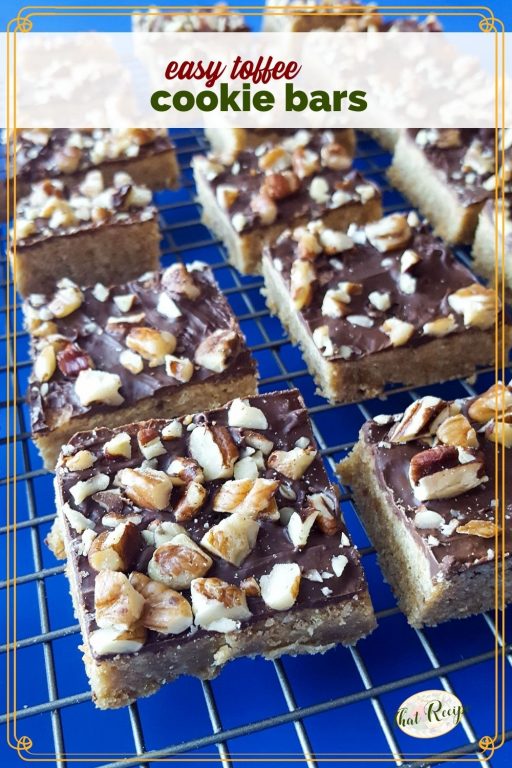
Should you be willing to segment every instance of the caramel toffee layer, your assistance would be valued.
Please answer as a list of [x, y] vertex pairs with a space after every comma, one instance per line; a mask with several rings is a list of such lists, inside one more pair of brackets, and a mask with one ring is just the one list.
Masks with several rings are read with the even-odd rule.
[[[510, 523], [512, 490], [510, 450], [512, 433], [510, 424], [496, 426], [493, 420], [498, 389], [493, 387], [481, 397], [445, 403], [437, 398], [428, 397], [416, 402], [411, 408], [422, 407], [425, 413], [431, 408], [430, 423], [428, 413], [421, 429], [425, 436], [414, 438], [414, 428], [407, 437], [407, 442], [390, 442], [398, 424], [393, 417], [380, 417], [363, 425], [361, 436], [364, 445], [371, 450], [377, 479], [397, 516], [405, 521], [409, 532], [429, 559], [432, 574], [448, 575], [465, 570], [500, 556], [495, 551], [495, 490], [496, 440], [498, 440], [498, 463], [505, 450], [505, 500], [509, 500], [505, 512], [505, 556], [509, 555], [512, 548], [512, 527]], [[468, 467], [473, 460], [479, 463], [471, 481], [463, 480], [459, 492], [444, 498], [435, 498], [441, 491], [436, 489], [435, 471], [459, 469], [465, 463]], [[416, 462], [419, 476], [431, 479], [431, 492], [426, 494], [416, 490], [411, 480], [412, 462]], [[497, 408], [501, 410], [501, 394], [503, 390], [507, 412], [512, 407], [512, 392], [500, 385]], [[443, 421], [443, 407], [445, 422], [438, 427], [436, 436], [430, 428], [440, 414]], [[418, 425], [422, 419], [417, 409], [414, 417]], [[439, 455], [432, 455], [431, 445]], [[407, 423], [405, 417], [398, 425]], [[464, 424], [462, 416], [470, 422]]]
[[[495, 170], [495, 129], [468, 129], [409, 129], [407, 133], [410, 137], [422, 150], [428, 160], [456, 194], [461, 205], [468, 206], [479, 203], [494, 197], [496, 184]], [[512, 132], [510, 128], [499, 132], [501, 149], [502, 144], [505, 151], [505, 180], [508, 184], [511, 178], [512, 158]]]
[[[404, 344], [419, 345], [450, 333], [468, 333], [473, 328], [490, 327], [494, 322], [494, 292], [476, 284], [474, 275], [454, 258], [449, 248], [414, 214], [395, 214], [361, 228], [351, 227], [347, 235], [325, 228], [321, 222], [312, 222], [306, 227], [286, 232], [266, 251], [285, 282], [300, 317], [326, 358], [333, 359], [356, 359]], [[472, 301], [475, 312], [471, 313]]]
[[350, 169], [352, 159], [345, 148], [336, 143], [332, 132], [299, 130], [279, 144], [263, 144], [255, 150], [241, 151], [232, 165], [225, 165], [217, 157], [197, 158], [196, 168], [212, 187], [221, 206], [228, 212], [234, 229], [242, 234], [275, 223], [292, 221], [299, 218], [320, 216], [349, 203], [362, 203], [380, 195], [377, 187], [365, 179], [356, 171]]
[[[32, 334], [32, 352], [35, 359], [28, 394], [33, 432], [41, 433], [91, 411], [108, 410], [172, 391], [186, 383], [194, 384], [253, 373], [255, 366], [233, 313], [219, 290], [211, 272], [204, 264], [195, 263], [186, 269], [183, 265], [173, 265], [163, 272], [150, 273], [135, 281], [109, 288], [102, 285], [80, 289], [65, 280], [53, 296], [31, 296], [25, 306], [26, 323]], [[50, 356], [50, 368], [45, 364], [45, 354]], [[91, 394], [91, 389], [97, 386], [98, 395]]]
[[16, 157], [17, 177], [32, 182], [65, 174], [82, 173], [101, 164], [141, 159], [167, 152], [174, 148], [165, 130], [138, 128], [120, 130], [106, 129], [84, 129], [80, 130], [64, 129], [43, 129], [21, 130], [17, 132]]
[[50, 238], [60, 236], [71, 236], [101, 228], [105, 226], [137, 224], [156, 218], [156, 209], [151, 205], [152, 195], [146, 187], [134, 184], [129, 175], [123, 172], [116, 173], [113, 186], [105, 188], [101, 171], [95, 170], [89, 172], [81, 184], [71, 187], [59, 179], [47, 179], [32, 186], [31, 194], [19, 201], [17, 205], [16, 242], [18, 250], [27, 249]]
[[[295, 390], [233, 401], [232, 406], [171, 421], [156, 420], [112, 430], [103, 428], [74, 436], [61, 455], [56, 477], [62, 500], [80, 513], [78, 526], [73, 511], [66, 511], [72, 566], [90, 633], [98, 628], [95, 595], [98, 572], [91, 565], [96, 537], [113, 528], [107, 517], [114, 515], [118, 524], [132, 520], [131, 541], [121, 570], [128, 575], [135, 570], [176, 588], [172, 574], [186, 581], [177, 586], [183, 597], [190, 601], [195, 578], [220, 579], [233, 587], [250, 611], [243, 618], [242, 625], [270, 616], [278, 617], [283, 610], [310, 608], [356, 597], [367, 588], [355, 548], [351, 545], [339, 514], [336, 490], [329, 483], [321, 459], [315, 447], [310, 422], [299, 393]], [[156, 457], [139, 470], [159, 473], [159, 480], [175, 473], [170, 463], [183, 457], [197, 460], [207, 479], [194, 475], [202, 484], [204, 495], [201, 505], [186, 516], [178, 509], [188, 489], [175, 478], [169, 501], [157, 511], [142, 487], [131, 487], [124, 468], [140, 469], [145, 457], [140, 448], [141, 433], [157, 441]], [[178, 522], [204, 555], [211, 555], [211, 565], [194, 572], [195, 565], [176, 569], [177, 563], [163, 561], [162, 551], [169, 548], [176, 530], [161, 538], [166, 525]], [[210, 629], [209, 621], [201, 617], [192, 596], [195, 623], [176, 636], [150, 630], [144, 647], [157, 650], [165, 643], [184, 643]], [[203, 537], [213, 536], [217, 526], [226, 523], [256, 528], [248, 545], [242, 533], [227, 533], [219, 550], [209, 549]], [[278, 564], [297, 564], [293, 585], [278, 579], [267, 592], [260, 577], [269, 575]], [[236, 500], [243, 505], [244, 493], [252, 492], [251, 502], [245, 509], [232, 504], [219, 513], [221, 491], [240, 484], [246, 486]], [[105, 456], [105, 444], [121, 432], [129, 442], [128, 458]], [[77, 483], [101, 476], [101, 492], [92, 492], [77, 505], [76, 496]], [[292, 543], [291, 515], [299, 522], [309, 520], [314, 524], [299, 542]], [[220, 471], [211, 471], [219, 444], [231, 467], [219, 478]], [[194, 442], [195, 429], [206, 430], [216, 441], [202, 451], [200, 444], [208, 442], [203, 434]], [[271, 485], [263, 502], [257, 500], [253, 484]], [[82, 471], [72, 471], [73, 464], [85, 456], [90, 467]], [[92, 539], [87, 557], [82, 554], [86, 537]], [[184, 550], [173, 554], [186, 555], [187, 540], [180, 537]], [[152, 565], [157, 560], [163, 570], [156, 573]], [[223, 630], [239, 628], [240, 620], [233, 626], [222, 625]], [[232, 481], [233, 476], [253, 479]], [[261, 445], [264, 452], [249, 446]], [[82, 536], [73, 526], [87, 532]], [[169, 429], [175, 437], [165, 436]]]

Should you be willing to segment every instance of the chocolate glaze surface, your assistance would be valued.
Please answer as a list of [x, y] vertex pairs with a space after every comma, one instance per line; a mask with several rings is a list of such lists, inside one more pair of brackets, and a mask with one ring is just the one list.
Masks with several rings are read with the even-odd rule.
[[[34, 232], [28, 236], [16, 240], [17, 251], [25, 250], [50, 238], [57, 237], [72, 237], [80, 233], [88, 232], [108, 226], [123, 226], [141, 223], [145, 221], [154, 220], [156, 225], [157, 211], [153, 205], [140, 206], [128, 205], [126, 200], [132, 186], [131, 184], [124, 184], [114, 190], [111, 199], [111, 205], [108, 210], [104, 209], [105, 213], [105, 219], [93, 220], [90, 216], [92, 208], [89, 208], [89, 218], [79, 218], [70, 226], [49, 227], [49, 218], [40, 216], [33, 219], [35, 227]], [[57, 196], [65, 201], [69, 201], [70, 197], [80, 195], [79, 187], [71, 187], [65, 184], [56, 191]], [[31, 206], [30, 197], [20, 199], [17, 205], [17, 219], [25, 219], [27, 211]]]
[[[356, 188], [362, 185], [370, 186], [374, 188], [373, 198], [380, 199], [379, 189], [355, 170], [342, 171], [322, 166], [318, 171], [300, 180], [298, 188], [296, 192], [275, 201], [277, 206], [277, 217], [272, 224], [287, 223], [304, 217], [317, 218], [338, 207], [331, 202], [332, 195], [338, 190], [345, 192], [349, 197], [344, 204], [362, 204], [362, 196]], [[272, 144], [258, 146], [257, 152], [250, 150], [240, 152], [233, 164], [227, 166], [212, 180], [207, 182], [215, 192], [220, 185], [234, 186], [238, 191], [238, 195], [228, 211], [231, 218], [236, 214], [243, 214], [245, 222], [240, 231], [242, 235], [257, 229], [266, 229], [260, 217], [252, 208], [251, 203], [254, 196], [258, 194], [266, 178], [265, 172], [259, 168], [259, 158], [264, 154], [265, 146], [268, 150]], [[322, 147], [335, 141], [331, 132], [327, 131], [310, 132], [309, 141], [303, 146], [306, 150], [317, 153], [321, 152]], [[311, 197], [309, 190], [311, 182], [316, 177], [321, 177], [327, 181], [330, 198], [323, 202], [319, 202]], [[298, 131], [291, 130], [292, 135]]]
[[[350, 348], [351, 356], [343, 355], [343, 359], [357, 359], [393, 348], [389, 336], [379, 329], [385, 319], [392, 316], [412, 324], [416, 330], [406, 344], [413, 346], [432, 341], [434, 337], [423, 332], [423, 324], [453, 314], [456, 322], [454, 333], [472, 333], [464, 325], [462, 316], [455, 314], [448, 302], [448, 296], [460, 288], [476, 282], [474, 274], [454, 258], [446, 243], [434, 236], [425, 222], [412, 228], [412, 237], [406, 246], [383, 253], [366, 241], [363, 228], [351, 231], [355, 247], [330, 255], [322, 252], [313, 261], [316, 274], [312, 302], [298, 313], [301, 320], [311, 334], [320, 326], [327, 325], [336, 353], [326, 359], [341, 360], [340, 347]], [[334, 318], [322, 314], [322, 303], [327, 290], [337, 288], [338, 284], [344, 281], [363, 284], [361, 294], [352, 296], [347, 312], [349, 316], [366, 316], [373, 321], [373, 327], [364, 327], [351, 323], [346, 317]], [[283, 234], [274, 245], [267, 248], [266, 252], [289, 289], [291, 268], [298, 254], [298, 245], [291, 232]], [[416, 279], [416, 291], [411, 294], [400, 290], [401, 258], [406, 249], [413, 249], [422, 259], [410, 270], [410, 275]], [[391, 306], [385, 311], [377, 309], [368, 299], [373, 291], [390, 294]]]
[[[406, 522], [407, 529], [426, 556], [430, 564], [432, 576], [449, 576], [493, 560], [496, 556], [494, 539], [452, 532], [445, 536], [439, 528], [421, 529], [414, 526], [414, 516], [421, 503], [415, 496], [409, 480], [408, 472], [412, 457], [430, 445], [419, 439], [407, 443], [391, 444], [387, 440], [391, 425], [380, 425], [370, 420], [362, 428], [361, 439], [366, 447], [370, 449], [376, 476], [397, 516]], [[441, 515], [446, 523], [456, 519], [461, 526], [471, 520], [494, 521], [496, 516], [495, 501], [495, 486], [496, 446], [481, 430], [482, 425], [470, 420], [476, 430], [480, 448], [484, 457], [484, 471], [489, 480], [472, 490], [451, 498], [429, 500], [422, 503], [429, 509]], [[512, 450], [498, 446], [498, 463], [505, 451], [505, 541], [504, 552], [507, 557], [512, 550]], [[469, 418], [467, 411], [471, 403], [475, 398], [458, 401], [462, 407], [461, 412]]]
[[93, 153], [96, 142], [102, 141], [113, 133], [110, 129], [86, 129], [79, 131], [68, 129], [55, 129], [50, 132], [46, 145], [31, 140], [29, 131], [19, 131], [17, 135], [16, 159], [17, 171], [17, 176], [23, 180], [32, 181], [42, 180], [48, 177], [57, 177], [67, 172], [57, 166], [57, 158], [67, 145], [72, 134], [80, 134], [83, 142], [80, 160], [74, 173], [82, 173], [100, 165], [125, 161], [129, 164], [133, 160], [148, 157], [173, 150], [173, 145], [165, 131], [156, 131], [153, 140], [143, 144], [132, 143], [132, 149], [125, 152], [115, 157], [106, 157], [99, 162], [95, 162]]
[[[484, 151], [492, 158], [494, 158], [495, 146], [495, 129], [478, 129], [466, 128], [459, 129], [460, 137], [460, 146], [444, 148], [440, 148], [433, 144], [428, 144], [421, 149], [443, 180], [447, 182], [456, 195], [460, 204], [466, 206], [477, 204], [494, 197], [494, 189], [488, 190], [482, 186], [484, 181], [494, 174], [494, 163], [492, 163], [492, 170], [480, 173], [464, 168], [464, 159], [468, 150], [472, 144], [479, 143]], [[422, 129], [408, 129], [407, 133], [414, 142], [418, 134]], [[509, 161], [512, 157], [512, 149], [509, 148], [506, 153]]]
[[[214, 562], [206, 577], [219, 577], [229, 583], [238, 585], [245, 577], [267, 574], [276, 563], [297, 562], [303, 575], [297, 600], [291, 611], [317, 607], [349, 599], [358, 599], [358, 595], [366, 592], [366, 584], [357, 551], [349, 542], [344, 523], [338, 513], [337, 490], [329, 482], [321, 459], [318, 453], [313, 462], [299, 480], [290, 480], [269, 467], [260, 473], [260, 477], [277, 478], [296, 499], [285, 498], [278, 490], [275, 498], [279, 508], [291, 506], [299, 512], [307, 507], [306, 495], [323, 491], [333, 500], [338, 523], [334, 535], [327, 535], [314, 525], [305, 548], [298, 550], [294, 548], [281, 521], [262, 520], [255, 547], [239, 568], [213, 555]], [[136, 424], [114, 430], [104, 428], [76, 435], [69, 441], [74, 451], [86, 448], [99, 458], [92, 468], [81, 472], [69, 472], [61, 464], [57, 469], [57, 485], [63, 502], [69, 502], [95, 523], [95, 532], [107, 530], [100, 521], [107, 510], [90, 497], [76, 507], [68, 488], [98, 472], [106, 473], [112, 481], [117, 472], [124, 467], [139, 467], [143, 459], [137, 444], [136, 435], [140, 425]], [[297, 390], [247, 398], [250, 403], [264, 411], [269, 428], [257, 430], [273, 442], [273, 449], [291, 450], [299, 438], [307, 438], [314, 444], [311, 426], [302, 399]], [[72, 543], [80, 538], [66, 523], [66, 535], [71, 538], [72, 563], [80, 588], [79, 599], [87, 616], [88, 630], [95, 630], [94, 611], [94, 583], [96, 572], [92, 569], [86, 557], [76, 555], [76, 549]], [[184, 524], [189, 535], [198, 543], [206, 530], [226, 516], [212, 511], [212, 499], [223, 481], [205, 482], [208, 493], [207, 501], [194, 519]], [[128, 460], [105, 459], [102, 448], [111, 435], [126, 430], [132, 437], [132, 458]], [[186, 428], [182, 437], [164, 442], [166, 453], [158, 457], [156, 469], [165, 470], [174, 458], [188, 455], [188, 432]], [[196, 629], [176, 636], [165, 636], [151, 631], [144, 648], [157, 650], [164, 644], [177, 644], [186, 642], [207, 630]], [[144, 518], [138, 527], [143, 531], [153, 519], [174, 521], [173, 506], [179, 496], [179, 487], [172, 491], [170, 507], [162, 512], [135, 509]], [[228, 407], [193, 416], [193, 424], [227, 425]], [[282, 613], [270, 609], [260, 597], [248, 597], [248, 605], [253, 615], [249, 622]], [[154, 550], [153, 546], [143, 545], [134, 561], [132, 570], [145, 570]], [[348, 562], [340, 577], [333, 574], [331, 558], [339, 555], [347, 556]], [[322, 582], [309, 580], [303, 576], [310, 568], [329, 575]], [[244, 429], [230, 427], [229, 431], [237, 445], [243, 445]], [[168, 421], [145, 422], [160, 430]], [[125, 500], [124, 513], [134, 512], [131, 502]], [[327, 597], [321, 590], [327, 588], [332, 592]], [[189, 599], [189, 590], [182, 593]]]
[[[120, 391], [125, 400], [121, 407], [154, 396], [156, 409], [159, 397], [186, 385], [167, 375], [164, 366], [150, 367], [146, 361], [140, 373], [134, 374], [121, 365], [118, 355], [126, 349], [125, 339], [132, 327], [147, 326], [172, 333], [178, 340], [174, 356], [193, 358], [195, 350], [204, 337], [219, 329], [232, 329], [236, 334], [235, 346], [222, 375], [196, 365], [192, 377], [188, 383], [192, 385], [207, 381], [214, 382], [227, 376], [242, 376], [255, 372], [255, 365], [231, 308], [219, 290], [212, 273], [204, 264], [190, 273], [201, 293], [195, 301], [170, 292], [164, 285], [162, 272], [149, 273], [141, 279], [111, 288], [106, 302], [95, 298], [93, 287], [83, 289], [84, 300], [81, 306], [67, 317], [55, 320], [60, 334], [75, 343], [89, 355], [97, 368], [120, 375], [122, 383]], [[74, 389], [75, 377], [65, 376], [58, 367], [49, 382], [41, 383], [31, 379], [28, 394], [33, 432], [40, 433], [50, 430], [57, 420], [65, 420], [91, 412], [114, 410], [116, 406], [93, 404], [89, 406], [81, 406]], [[172, 320], [157, 311], [158, 298], [162, 292], [168, 292], [183, 314]], [[113, 297], [133, 294], [135, 298], [132, 308], [126, 313], [121, 312]], [[146, 316], [136, 323], [108, 324], [108, 318], [142, 313]]]

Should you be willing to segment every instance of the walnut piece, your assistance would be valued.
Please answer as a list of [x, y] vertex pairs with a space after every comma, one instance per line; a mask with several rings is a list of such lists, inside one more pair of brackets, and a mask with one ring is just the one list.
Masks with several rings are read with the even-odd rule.
[[179, 523], [193, 518], [197, 512], [203, 505], [207, 497], [208, 493], [205, 487], [198, 482], [192, 481], [187, 485], [184, 493], [174, 508], [174, 514], [175, 518]]
[[290, 275], [290, 291], [293, 305], [295, 309], [299, 311], [310, 304], [313, 296], [313, 285], [316, 278], [316, 271], [313, 265], [309, 260], [303, 259], [296, 259], [292, 264]]
[[416, 498], [421, 501], [435, 499], [452, 498], [469, 491], [481, 484], [485, 478], [482, 458], [476, 456], [471, 460], [464, 463], [459, 463], [459, 453], [454, 446], [440, 445], [421, 452], [412, 457], [409, 469], [409, 478]]
[[268, 429], [268, 423], [266, 416], [261, 409], [250, 405], [249, 401], [237, 398], [231, 402], [228, 412], [228, 425], [231, 427], [242, 427], [250, 429]]
[[250, 618], [252, 614], [248, 608], [245, 591], [236, 586], [216, 578], [199, 578], [192, 581], [191, 588], [192, 609], [194, 613], [196, 625], [208, 630], [225, 632], [234, 630], [239, 628], [239, 622]]
[[121, 405], [125, 400], [118, 390], [122, 387], [122, 382], [120, 378], [117, 374], [95, 369], [87, 369], [80, 371], [74, 385], [74, 389], [81, 405], [86, 406], [97, 403], [113, 406]]
[[387, 438], [392, 443], [401, 443], [416, 439], [421, 436], [435, 434], [435, 421], [447, 408], [448, 404], [443, 400], [434, 396], [426, 396], [415, 401], [406, 409], [401, 418], [391, 429]]
[[479, 444], [475, 430], [471, 425], [467, 418], [462, 414], [458, 414], [448, 418], [441, 423], [436, 432], [437, 437], [442, 443], [456, 447], [459, 446], [465, 448], [477, 448]]
[[259, 530], [259, 524], [254, 520], [239, 514], [232, 514], [208, 530], [201, 540], [201, 545], [210, 552], [235, 566], [239, 567], [255, 546]]
[[412, 237], [412, 231], [408, 223], [405, 215], [397, 213], [385, 217], [376, 222], [371, 223], [366, 225], [365, 230], [368, 241], [380, 252], [386, 252], [400, 248], [406, 248]]
[[274, 610], [288, 610], [294, 605], [297, 599], [300, 587], [301, 575], [299, 566], [295, 563], [283, 563], [274, 565], [269, 574], [263, 575], [260, 580], [261, 596], [267, 606]]
[[221, 374], [228, 366], [231, 357], [236, 349], [237, 343], [237, 335], [235, 331], [230, 329], [219, 329], [203, 339], [195, 351], [194, 360], [197, 364], [207, 369]]
[[125, 490], [126, 495], [136, 504], [140, 507], [153, 510], [162, 510], [168, 507], [173, 484], [171, 478], [164, 472], [148, 468], [144, 470], [140, 468], [124, 468], [118, 474], [118, 482]]
[[157, 581], [151, 579], [139, 572], [131, 572], [129, 579], [131, 584], [144, 598], [144, 606], [141, 618], [142, 625], [148, 629], [165, 634], [180, 634], [189, 628], [193, 622], [193, 616], [191, 607], [188, 601], [178, 592]]
[[229, 480], [223, 484], [213, 499], [213, 511], [225, 513], [238, 513], [256, 519], [267, 517], [266, 513], [279, 486], [279, 481], [261, 478], [251, 479]]
[[96, 622], [100, 628], [113, 628], [119, 630], [128, 630], [134, 626], [140, 618], [144, 607], [144, 598], [134, 588], [130, 583], [126, 575], [117, 571], [103, 570], [96, 576], [94, 594], [95, 616]]
[[109, 570], [114, 571], [127, 571], [138, 552], [141, 544], [141, 536], [137, 526], [130, 522], [122, 522], [111, 531], [100, 533], [94, 540], [89, 548], [88, 559], [92, 568], [97, 571]]
[[496, 305], [496, 299], [495, 292], [491, 289], [487, 288], [477, 283], [471, 285], [461, 289], [448, 296], [448, 302], [454, 311], [459, 314], [463, 315], [464, 324], [469, 327], [475, 327], [484, 330], [494, 326], [497, 309], [500, 305]]
[[213, 564], [212, 560], [187, 534], [177, 534], [172, 540], [157, 547], [147, 567], [148, 576], [154, 580], [160, 582], [173, 589], [180, 591], [189, 588], [193, 580], [206, 574]]
[[224, 478], [233, 477], [234, 465], [239, 456], [239, 451], [227, 427], [198, 425], [191, 433], [189, 440], [189, 448], [190, 454], [202, 468], [207, 481]]
[[295, 447], [289, 451], [279, 450], [274, 451], [268, 458], [268, 466], [289, 478], [295, 480], [300, 479], [316, 457], [317, 451], [309, 444], [307, 448]]
[[165, 363], [165, 356], [173, 353], [176, 347], [176, 338], [172, 333], [165, 331], [159, 331], [153, 328], [145, 327], [136, 327], [131, 329], [126, 338], [126, 344], [128, 348], [140, 355], [149, 362], [149, 367], [156, 367]]

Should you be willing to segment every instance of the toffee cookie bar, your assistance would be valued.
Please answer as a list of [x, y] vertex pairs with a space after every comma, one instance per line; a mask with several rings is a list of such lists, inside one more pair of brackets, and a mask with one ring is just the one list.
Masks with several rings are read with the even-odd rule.
[[[402, 132], [396, 146], [393, 162], [389, 174], [391, 180], [432, 223], [438, 233], [446, 240], [453, 243], [469, 243], [473, 239], [479, 215], [487, 200], [494, 198], [496, 184], [500, 177], [495, 168], [495, 133], [493, 129], [412, 129]], [[511, 131], [500, 132], [500, 144], [505, 143], [505, 173], [509, 178], [512, 161]]]
[[[510, 601], [512, 585], [511, 550], [512, 545], [511, 460], [512, 432], [512, 390], [499, 383], [478, 397], [449, 403], [429, 395], [416, 401], [399, 417], [379, 416], [365, 424], [353, 452], [338, 466], [341, 480], [352, 487], [358, 511], [376, 548], [383, 573], [395, 592], [401, 608], [413, 626], [434, 625], [451, 618], [459, 618], [494, 607], [496, 562], [505, 556], [506, 593]], [[495, 496], [495, 461], [501, 462], [504, 454], [507, 481], [506, 510], [498, 512]], [[495, 412], [501, 413], [503, 405], [507, 414], [495, 421]]]
[[69, 187], [60, 179], [47, 179], [34, 184], [28, 196], [20, 200], [17, 206], [17, 216], [13, 232], [10, 258], [17, 289], [22, 296], [51, 291], [59, 280], [66, 277], [80, 284], [89, 282], [92, 274], [99, 282], [109, 283], [134, 278], [146, 271], [157, 269], [159, 262], [159, 247], [160, 235], [156, 210], [151, 203], [151, 191], [146, 187], [136, 185], [128, 174], [119, 171], [115, 174], [112, 186], [105, 187], [103, 175], [99, 170], [89, 171], [79, 186]]
[[283, 233], [263, 255], [263, 271], [267, 301], [271, 312], [277, 314], [295, 342], [300, 345], [309, 369], [324, 396], [333, 402], [353, 402], [380, 394], [387, 383], [400, 382], [409, 386], [418, 386], [474, 373], [476, 365], [491, 363], [494, 355], [495, 293], [476, 283], [474, 275], [453, 257], [448, 247], [413, 213], [394, 214], [360, 228], [352, 225], [346, 235], [329, 227], [319, 220]]
[[377, 187], [351, 168], [351, 156], [344, 147], [336, 143], [330, 130], [316, 134], [303, 129], [275, 145], [263, 144], [253, 151], [242, 151], [233, 163], [224, 163], [215, 156], [195, 156], [193, 164], [199, 200], [203, 207], [203, 221], [223, 242], [227, 249], [230, 261], [241, 273], [254, 273], [260, 271], [262, 250], [265, 243], [274, 239], [293, 222], [300, 225], [315, 217], [322, 216], [327, 225], [346, 230], [351, 222], [364, 223], [380, 217], [381, 213], [381, 198]]
[[155, 7], [146, 12], [132, 13], [132, 28], [134, 32], [245, 32], [250, 31], [242, 15], [232, 12], [226, 4], [219, 3], [210, 8], [192, 9], [188, 14], [165, 12]]
[[[179, 171], [175, 149], [165, 130], [144, 128], [75, 130], [67, 129], [42, 129], [18, 130], [16, 134], [16, 145], [12, 148], [16, 153], [16, 190], [18, 198], [28, 196], [33, 183], [44, 179], [64, 176], [69, 184], [76, 185], [82, 181], [86, 173], [94, 168], [100, 168], [106, 185], [112, 183], [115, 173], [122, 171], [129, 173], [135, 183], [145, 185], [153, 190], [176, 187], [179, 177]], [[3, 210], [6, 206], [6, 193], [7, 187], [5, 179], [0, 187], [0, 205]]]
[[80, 288], [68, 279], [61, 281], [54, 295], [32, 294], [24, 304], [26, 325], [30, 334], [33, 365], [28, 394], [33, 438], [48, 468], [53, 469], [61, 447], [73, 433], [102, 425], [113, 426], [154, 416], [175, 416], [223, 404], [237, 395], [251, 395], [257, 390], [255, 365], [234, 315], [206, 266], [197, 262], [191, 265], [174, 264], [163, 272], [150, 272], [134, 281], [111, 287], [98, 283], [93, 287]]
[[[221, 157], [226, 161], [235, 160], [239, 152], [245, 149], [253, 149], [266, 142], [277, 143], [298, 133], [298, 129], [270, 129], [254, 128], [250, 129], [222, 127], [205, 127], [205, 134], [211, 145], [214, 154]], [[350, 156], [354, 155], [356, 144], [356, 135], [354, 129], [339, 129], [330, 131], [334, 141], [345, 149]], [[309, 133], [321, 133], [323, 132], [313, 128]]]
[[58, 554], [67, 556], [71, 592], [84, 639], [84, 659], [95, 702], [101, 708], [119, 707], [154, 692], [164, 683], [186, 673], [205, 679], [214, 677], [225, 663], [235, 657], [323, 652], [338, 643], [352, 644], [375, 628], [375, 620], [358, 554], [350, 541], [340, 514], [336, 490], [329, 482], [313, 437], [311, 425], [299, 393], [294, 390], [232, 401], [225, 408], [169, 421], [156, 419], [111, 430], [103, 428], [75, 435], [62, 451], [57, 468], [56, 483], [59, 528], [53, 530], [49, 543]]

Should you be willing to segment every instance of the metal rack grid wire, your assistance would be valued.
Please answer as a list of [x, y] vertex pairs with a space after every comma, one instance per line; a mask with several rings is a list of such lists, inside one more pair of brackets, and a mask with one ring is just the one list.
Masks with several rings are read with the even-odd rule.
[[[333, 712], [340, 717], [364, 705], [369, 722], [366, 726], [369, 745], [380, 744], [380, 754], [398, 765], [409, 765], [405, 754], [419, 752], [393, 725], [393, 702], [403, 700], [412, 688], [441, 687], [462, 697], [462, 680], [478, 675], [481, 668], [493, 663], [495, 641], [501, 649], [502, 638], [491, 614], [464, 621], [448, 624], [448, 639], [458, 640], [467, 629], [479, 637], [478, 647], [447, 658], [445, 644], [437, 640], [438, 629], [420, 631], [408, 628], [393, 599], [381, 599], [386, 589], [378, 569], [373, 566], [375, 553], [359, 524], [349, 493], [345, 488], [341, 498], [344, 513], [358, 542], [366, 572], [372, 571], [370, 586], [379, 626], [375, 633], [356, 647], [334, 651], [345, 675], [350, 668], [351, 686], [305, 696], [299, 685], [309, 674], [310, 659], [249, 662], [236, 677], [246, 691], [257, 686], [257, 676], [272, 674], [277, 710], [262, 713], [225, 724], [226, 692], [217, 690], [217, 682], [184, 681], [180, 694], [194, 686], [193, 703], [208, 713], [199, 731], [187, 739], [177, 733], [157, 747], [147, 735], [148, 719], [143, 701], [126, 709], [129, 727], [116, 755], [102, 757], [100, 742], [92, 743], [98, 763], [113, 768], [129, 765], [147, 765], [163, 759], [188, 755], [219, 760], [223, 766], [242, 764], [238, 745], [257, 734], [261, 747], [243, 754], [261, 758], [270, 751], [277, 756], [285, 745], [290, 758], [311, 768], [334, 759], [334, 741], [326, 739], [325, 729], [312, 727], [311, 723]], [[67, 694], [68, 680], [64, 683], [59, 642], [70, 640], [79, 643], [79, 627], [72, 621], [60, 626], [54, 615], [52, 598], [55, 583], [66, 593], [64, 566], [51, 560], [42, 543], [54, 517], [48, 476], [31, 446], [26, 409], [19, 394], [17, 408], [8, 415], [17, 433], [17, 481], [14, 489], [23, 512], [17, 522], [17, 572], [18, 612], [28, 606], [22, 590], [30, 588], [38, 612], [28, 628], [17, 617], [17, 656], [41, 648], [45, 682], [28, 685], [24, 678], [20, 685], [27, 700], [17, 710], [18, 734], [35, 730], [42, 744], [47, 744], [48, 764], [62, 766], [80, 760], [73, 738], [85, 711], [85, 723], [93, 722], [99, 736], [112, 714], [94, 710], [86, 685]], [[258, 277], [241, 277], [227, 262], [223, 248], [200, 223], [200, 212], [195, 200], [189, 158], [207, 147], [201, 131], [175, 131], [174, 136], [183, 174], [183, 186], [179, 192], [158, 194], [163, 239], [162, 258], [164, 266], [175, 259], [208, 261], [237, 315], [259, 365], [262, 391], [298, 386], [308, 405], [315, 435], [331, 476], [336, 462], [351, 449], [362, 421], [380, 411], [399, 411], [419, 393], [398, 386], [392, 389], [387, 398], [351, 406], [331, 406], [315, 394], [313, 383], [296, 348], [291, 345], [278, 322], [270, 317], [259, 292], [263, 280]], [[447, 745], [437, 740], [430, 753], [426, 749], [414, 764], [427, 766], [471, 756], [482, 766], [505, 766], [498, 754], [489, 761], [478, 752], [478, 739], [483, 735], [479, 707], [487, 707], [484, 696], [473, 704]], [[390, 158], [370, 139], [361, 133], [355, 165], [382, 186], [386, 213], [407, 207], [403, 200], [387, 183], [384, 173]], [[408, 633], [420, 657], [387, 680], [378, 666], [381, 649], [395, 643], [396, 621], [402, 622], [398, 631]], [[18, 326], [16, 376], [4, 359], [0, 371], [11, 394], [24, 392], [29, 366], [26, 335], [20, 324], [20, 307], [11, 299], [11, 327]], [[434, 388], [447, 397], [470, 395], [490, 385], [494, 371], [482, 370], [474, 383], [462, 381]], [[35, 676], [34, 663], [18, 663], [18, 677]], [[12, 599], [12, 572], [0, 584], [0, 592]], [[14, 340], [3, 330], [2, 339], [14, 354]], [[7, 265], [3, 259], [2, 288], [7, 289]], [[0, 530], [4, 542], [13, 529], [3, 525]], [[167, 695], [173, 686], [166, 686], [153, 699]], [[512, 667], [511, 647], [506, 647], [508, 667]], [[34, 756], [38, 751], [38, 738], [32, 737]], [[7, 491], [9, 481], [4, 473], [0, 481]], [[338, 752], [344, 751], [343, 741], [335, 740]], [[7, 642], [0, 647], [2, 656], [9, 652]], [[467, 263], [468, 257], [462, 250], [458, 256]], [[6, 448], [5, 433], [1, 434], [0, 443]], [[5, 416], [8, 402], [0, 403]], [[358, 721], [348, 717], [347, 727]], [[40, 694], [31, 697], [30, 687]]]

